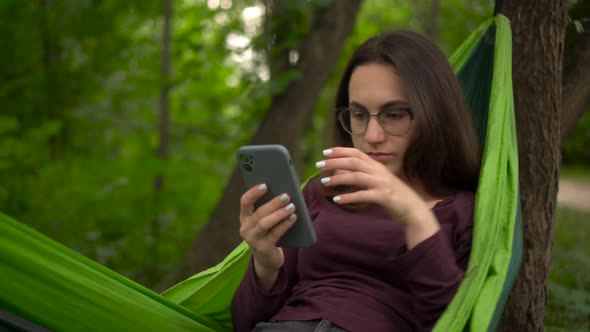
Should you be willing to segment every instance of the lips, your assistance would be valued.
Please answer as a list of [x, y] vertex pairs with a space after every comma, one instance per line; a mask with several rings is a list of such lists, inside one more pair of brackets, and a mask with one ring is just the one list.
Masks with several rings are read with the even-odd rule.
[[373, 152], [369, 153], [366, 154], [376, 161], [385, 161], [391, 159], [393, 156], [393, 154]]

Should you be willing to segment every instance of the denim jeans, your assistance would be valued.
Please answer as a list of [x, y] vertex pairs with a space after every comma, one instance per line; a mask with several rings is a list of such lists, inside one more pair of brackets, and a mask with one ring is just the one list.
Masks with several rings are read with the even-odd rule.
[[252, 331], [253, 332], [291, 332], [289, 331], [298, 332], [346, 332], [345, 330], [333, 324], [328, 319], [320, 319], [322, 320], [302, 321], [280, 321], [264, 322], [258, 323]]

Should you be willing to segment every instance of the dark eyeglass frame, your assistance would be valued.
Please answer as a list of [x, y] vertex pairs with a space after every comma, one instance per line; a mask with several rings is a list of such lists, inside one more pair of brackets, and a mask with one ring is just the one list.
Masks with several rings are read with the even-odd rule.
[[[337, 120], [345, 131], [351, 135], [358, 136], [365, 134], [371, 117], [376, 117], [378, 122], [381, 127], [388, 135], [395, 136], [399, 136], [403, 135], [409, 131], [412, 125], [414, 118], [414, 113], [412, 109], [408, 107], [389, 107], [380, 111], [376, 114], [371, 114], [366, 110], [358, 108], [352, 107], [344, 107], [335, 109], [335, 113]], [[403, 111], [407, 113], [410, 117], [410, 123], [407, 129], [402, 133], [391, 134], [383, 125], [380, 118], [380, 115], [385, 112], [392, 111], [392, 110]], [[368, 115], [368, 119], [363, 132], [361, 133], [353, 133], [346, 128], [342, 121], [341, 114], [345, 111], [350, 111], [363, 112]]]

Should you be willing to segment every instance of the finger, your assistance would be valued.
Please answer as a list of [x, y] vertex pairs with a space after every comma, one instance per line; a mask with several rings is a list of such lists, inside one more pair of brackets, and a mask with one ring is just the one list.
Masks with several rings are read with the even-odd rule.
[[356, 171], [367, 172], [370, 170], [370, 166], [367, 162], [355, 157], [340, 157], [342, 158], [331, 159], [327, 159], [320, 161], [316, 162], [316, 166], [320, 171], [339, 170]]
[[370, 160], [371, 158], [365, 154], [365, 153], [358, 149], [349, 147], [332, 147], [327, 149], [323, 150], [323, 154], [326, 159], [333, 159], [338, 158], [353, 157], [358, 158], [362, 160]]
[[340, 172], [334, 175], [326, 177], [321, 178], [320, 181], [323, 185], [328, 186], [335, 186], [344, 185], [358, 187], [373, 187], [376, 185], [376, 181], [375, 177], [363, 172], [356, 172], [348, 171], [346, 172]]
[[253, 214], [255, 209], [254, 206], [255, 202], [265, 194], [268, 190], [267, 185], [263, 183], [255, 186], [251, 188], [242, 195], [240, 201], [240, 217], [245, 217], [249, 216]]
[[240, 235], [245, 239], [255, 239], [263, 237], [272, 227], [282, 219], [286, 218], [294, 209], [294, 204], [290, 204], [290, 198], [288, 194], [283, 193], [258, 208], [251, 215], [239, 217], [241, 225], [240, 230]]
[[332, 173], [336, 175], [339, 174], [345, 174], [350, 173], [353, 171], [343, 170], [336, 170]]
[[296, 214], [290, 214], [287, 218], [282, 220], [274, 227], [268, 232], [261, 237], [252, 237], [247, 241], [251, 248], [255, 249], [259, 251], [264, 251], [264, 248], [274, 248], [279, 240], [295, 223], [297, 219]]
[[341, 204], [367, 203], [379, 203], [374, 191], [368, 190], [359, 190], [349, 193], [341, 194], [336, 196], [332, 199], [334, 203]]
[[291, 213], [286, 219], [284, 219], [278, 224], [273, 228], [272, 228], [268, 234], [269, 239], [276, 247], [276, 244], [283, 236], [295, 223], [297, 219], [297, 215], [295, 213]]
[[261, 219], [271, 214], [280, 209], [286, 207], [290, 203], [291, 199], [289, 195], [285, 193], [277, 196], [268, 202], [258, 207], [255, 211], [253, 215], [256, 219]]
[[264, 236], [274, 228], [278, 224], [283, 220], [287, 219], [289, 216], [295, 212], [295, 207], [293, 203], [290, 203], [284, 207], [280, 207], [271, 213], [261, 218], [258, 222], [254, 228], [254, 231], [258, 237]]

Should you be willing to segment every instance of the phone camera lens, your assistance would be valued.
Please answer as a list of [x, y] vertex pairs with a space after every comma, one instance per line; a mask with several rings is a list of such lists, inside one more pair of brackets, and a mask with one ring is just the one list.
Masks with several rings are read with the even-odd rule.
[[252, 171], [252, 167], [248, 164], [244, 164], [243, 166], [244, 170], [248, 171], [246, 172], [250, 172]]
[[247, 155], [243, 154], [241, 155], [240, 156], [240, 160], [244, 162], [248, 162], [249, 161], [249, 157]]

